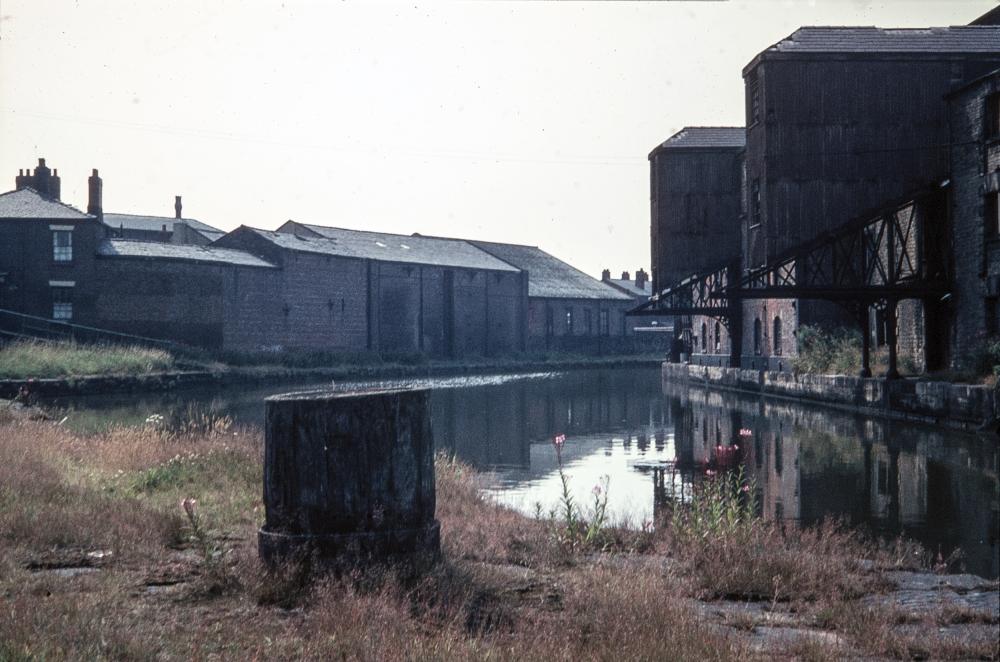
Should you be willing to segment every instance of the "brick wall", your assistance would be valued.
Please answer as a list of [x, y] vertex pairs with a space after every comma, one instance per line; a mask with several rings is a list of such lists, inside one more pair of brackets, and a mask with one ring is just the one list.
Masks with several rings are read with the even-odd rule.
[[990, 290], [990, 277], [1000, 276], [1000, 240], [990, 237], [985, 225], [986, 194], [1000, 189], [1000, 141], [986, 139], [984, 135], [986, 97], [1000, 91], [1000, 76], [995, 75], [961, 91], [950, 98], [951, 140], [951, 211], [954, 264], [954, 287], [950, 303], [954, 321], [951, 342], [951, 362], [955, 367], [985, 342], [988, 331], [988, 308], [996, 306], [996, 298]]

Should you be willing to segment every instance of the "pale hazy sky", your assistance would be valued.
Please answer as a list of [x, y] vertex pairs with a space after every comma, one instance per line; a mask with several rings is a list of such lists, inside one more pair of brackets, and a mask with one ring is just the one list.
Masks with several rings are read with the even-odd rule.
[[0, 191], [12, 189], [18, 168], [33, 166], [40, 156], [60, 171], [64, 201], [86, 208], [86, 178], [96, 166], [104, 179], [104, 211], [173, 215], [173, 195], [183, 194], [185, 215], [228, 230], [243, 223], [272, 230], [287, 219], [359, 229], [458, 236], [537, 245], [596, 276], [605, 265], [615, 272], [649, 266], [649, 151], [684, 125], [743, 125], [742, 68], [755, 54], [804, 25], [930, 26], [964, 24], [996, 5], [994, 0], [894, 1], [765, 1], [624, 3], [382, 3], [272, 2], [0, 0]]

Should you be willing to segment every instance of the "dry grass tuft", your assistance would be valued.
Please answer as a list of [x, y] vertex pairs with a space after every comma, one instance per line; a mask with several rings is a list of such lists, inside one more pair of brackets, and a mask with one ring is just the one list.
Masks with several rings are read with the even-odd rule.
[[66, 377], [92, 375], [134, 375], [169, 370], [175, 367], [174, 356], [163, 350], [137, 346], [101, 345], [87, 345], [68, 342], [18, 341], [0, 347], [0, 379], [16, 379]]

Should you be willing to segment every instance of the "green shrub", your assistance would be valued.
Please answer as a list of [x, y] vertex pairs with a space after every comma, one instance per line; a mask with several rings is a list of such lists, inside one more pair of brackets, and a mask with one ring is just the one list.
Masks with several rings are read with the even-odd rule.
[[840, 328], [830, 332], [811, 326], [802, 326], [796, 333], [798, 344], [798, 356], [792, 360], [793, 368], [798, 372], [824, 374], [853, 374], [861, 371], [862, 337], [858, 331]]
[[132, 375], [171, 370], [175, 364], [174, 356], [165, 350], [136, 346], [100, 345], [88, 345], [68, 342], [17, 341], [0, 348], [0, 378], [17, 379], [119, 374]]

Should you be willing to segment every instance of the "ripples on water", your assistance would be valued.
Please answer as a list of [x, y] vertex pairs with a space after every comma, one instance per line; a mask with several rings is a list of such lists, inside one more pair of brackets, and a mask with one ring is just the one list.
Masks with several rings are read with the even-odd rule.
[[[677, 470], [672, 474], [677, 493], [704, 479], [705, 468], [720, 468], [736, 458], [756, 485], [763, 516], [809, 526], [828, 516], [840, 517], [855, 526], [890, 537], [903, 533], [922, 542], [933, 552], [962, 548], [969, 571], [992, 577], [998, 576], [998, 521], [1000, 517], [997, 440], [901, 423], [878, 421], [818, 407], [660, 384], [656, 368], [337, 383], [333, 390], [363, 390], [412, 386], [430, 387], [436, 444], [486, 473], [485, 491], [501, 502], [529, 514], [548, 511], [556, 504], [560, 488], [552, 436], [567, 434], [563, 457], [577, 503], [591, 504], [593, 486], [609, 475], [609, 515], [637, 525], [652, 518], [664, 490], [655, 491], [651, 468], [669, 461]], [[140, 423], [152, 413], [165, 415], [194, 406], [232, 417], [238, 423], [259, 425], [263, 420], [263, 398], [271, 393], [330, 387], [330, 383], [289, 386], [66, 400], [57, 403], [70, 409], [68, 423], [82, 430], [97, 430], [111, 422]]]

